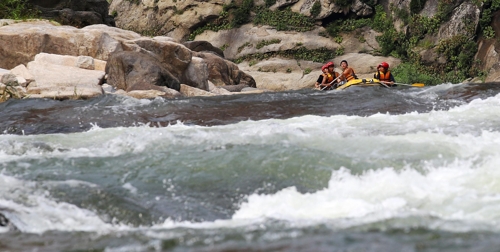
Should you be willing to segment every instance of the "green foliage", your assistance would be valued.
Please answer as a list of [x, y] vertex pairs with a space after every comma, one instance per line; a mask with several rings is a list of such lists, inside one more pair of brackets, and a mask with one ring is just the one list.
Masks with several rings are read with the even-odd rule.
[[482, 32], [483, 32], [483, 36], [488, 39], [494, 38], [495, 37], [495, 33], [492, 27], [490, 26], [488, 26], [484, 28]]
[[237, 8], [234, 13], [234, 18], [232, 21], [235, 27], [237, 27], [250, 21], [250, 13], [254, 5], [253, 0], [243, 0], [242, 5]]
[[311, 8], [310, 13], [312, 17], [316, 17], [320, 14], [321, 10], [321, 4], [319, 0], [315, 1]]
[[402, 63], [396, 67], [391, 69], [392, 74], [394, 75], [397, 82], [410, 84], [415, 83], [424, 83], [427, 85], [434, 85], [439, 84], [444, 82], [443, 79], [439, 78], [437, 75], [433, 74], [426, 70], [421, 68], [419, 64], [406, 63]]
[[356, 29], [371, 25], [372, 21], [370, 19], [366, 18], [361, 18], [363, 19], [355, 19], [337, 20], [327, 25], [326, 30], [330, 36], [335, 37], [341, 32], [347, 32], [356, 30]]
[[281, 43], [281, 39], [274, 39], [270, 40], [263, 40], [258, 43], [257, 42], [256, 49], [260, 49], [265, 46], [272, 44], [277, 44]]
[[264, 53], [260, 53], [247, 55], [241, 57], [235, 60], [235, 63], [240, 63], [247, 59], [247, 61], [254, 60], [262, 60], [277, 57], [281, 57], [291, 59], [300, 60], [304, 60], [318, 62], [325, 62], [337, 56], [336, 54], [336, 50], [332, 51], [324, 48], [311, 50], [304, 47], [282, 51], [276, 51]]
[[411, 0], [410, 5], [410, 13], [413, 14], [417, 14], [424, 8], [426, 1], [427, 0]]
[[312, 72], [312, 69], [310, 68], [306, 68], [306, 70], [305, 68], [303, 72], [304, 74], [305, 75], [306, 75]]
[[413, 15], [410, 23], [408, 27], [408, 30], [411, 35], [419, 39], [423, 38], [426, 34], [436, 34], [440, 26], [440, 22], [439, 20], [435, 18], [431, 18], [423, 16], [417, 15]]
[[227, 44], [222, 45], [220, 48], [223, 52], [228, 46], [229, 48], [229, 45]]
[[446, 73], [446, 78], [451, 81], [455, 83], [467, 78], [471, 73], [472, 64], [474, 56], [477, 51], [477, 45], [474, 41], [463, 35], [456, 35], [454, 37], [440, 41], [437, 47], [437, 51], [443, 55], [447, 58], [447, 63], [443, 65], [442, 71]]
[[252, 46], [251, 45], [251, 43], [247, 41], [248, 42], [245, 42], [242, 46], [238, 47], [238, 53], [239, 53], [246, 47]]
[[351, 6], [352, 2], [351, 0], [333, 0], [333, 2], [337, 5], [341, 7], [347, 7]]
[[339, 44], [342, 43], [343, 39], [343, 37], [339, 35], [335, 37], [334, 40], [335, 42]]
[[17, 20], [22, 19], [35, 18], [39, 13], [29, 5], [28, 0], [0, 0], [0, 19], [13, 19]]
[[481, 14], [481, 16], [479, 20], [479, 29], [483, 35], [483, 36], [487, 38], [491, 38], [495, 37], [495, 34], [493, 29], [490, 25], [492, 21], [493, 15], [493, 13], [500, 9], [500, 0], [485, 0], [483, 4], [483, 10]]
[[405, 26], [406, 25], [410, 23], [410, 14], [407, 9], [403, 9], [395, 8], [391, 10], [394, 12], [395, 16], [402, 20]]
[[382, 32], [387, 29], [393, 27], [392, 20], [387, 14], [384, 10], [382, 5], [379, 5], [375, 6], [375, 15], [372, 22], [371, 27], [375, 30], [379, 32]]
[[280, 31], [292, 30], [302, 32], [309, 31], [313, 29], [314, 25], [314, 21], [310, 18], [298, 13], [292, 11], [288, 8], [281, 10], [272, 11], [266, 8], [261, 7], [257, 7], [255, 13], [256, 11], [256, 15], [254, 18], [253, 23], [257, 25], [269, 25], [274, 27]]
[[453, 0], [439, 0], [438, 9], [438, 10], [435, 16], [440, 22], [445, 22], [449, 20], [453, 11], [454, 7], [455, 7], [454, 2]]

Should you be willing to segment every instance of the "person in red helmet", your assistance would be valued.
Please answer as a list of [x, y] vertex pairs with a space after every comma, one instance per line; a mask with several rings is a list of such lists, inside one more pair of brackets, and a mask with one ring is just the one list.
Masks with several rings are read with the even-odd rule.
[[315, 85], [316, 88], [322, 90], [329, 90], [334, 88], [339, 81], [339, 73], [335, 72], [334, 67], [334, 63], [332, 62], [328, 62], [328, 63], [322, 66], [322, 70], [323, 74], [319, 76], [319, 77]]
[[321, 84], [320, 85], [320, 89], [323, 90], [330, 90], [335, 88], [339, 82], [340, 76], [340, 74], [339, 73], [335, 71], [333, 62], [329, 62], [326, 64], [325, 65], [327, 69], [326, 77], [324, 77]]
[[389, 70], [389, 64], [386, 62], [381, 62], [377, 67], [377, 73], [374, 74], [374, 78], [379, 80], [382, 83], [388, 86], [393, 86], [395, 82], [395, 79], [391, 72]]
[[322, 71], [322, 73], [318, 78], [315, 84], [315, 88], [320, 89], [321, 89], [320, 86], [322, 84], [324, 77], [327, 73], [328, 72], [328, 68], [325, 63], [325, 65], [323, 65], [321, 69]]

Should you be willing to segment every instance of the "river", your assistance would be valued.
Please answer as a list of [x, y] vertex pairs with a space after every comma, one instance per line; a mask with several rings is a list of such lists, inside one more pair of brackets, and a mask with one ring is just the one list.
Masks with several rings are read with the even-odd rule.
[[128, 97], [108, 95], [88, 100], [57, 101], [46, 99], [11, 100], [0, 104], [0, 211], [11, 223], [0, 228], [0, 251], [371, 251], [498, 251], [500, 241], [500, 84], [485, 84], [444, 84], [421, 88], [352, 87], [346, 90], [321, 92], [310, 90], [196, 98], [140, 100]]

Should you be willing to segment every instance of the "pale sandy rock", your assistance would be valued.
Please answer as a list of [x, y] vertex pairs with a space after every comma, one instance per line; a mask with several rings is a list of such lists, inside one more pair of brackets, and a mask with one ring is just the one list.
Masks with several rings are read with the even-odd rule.
[[[198, 40], [205, 40], [210, 42], [216, 47], [222, 47], [228, 45], [224, 51], [225, 58], [230, 59], [235, 59], [245, 55], [257, 53], [264, 53], [274, 51], [305, 47], [309, 49], [315, 49], [326, 48], [334, 51], [341, 46], [330, 39], [317, 35], [326, 30], [322, 27], [306, 32], [279, 31], [269, 26], [255, 26], [251, 24], [246, 24], [239, 28], [228, 30], [222, 30], [217, 32], [211, 31], [206, 31], [195, 38]], [[257, 46], [261, 41], [270, 41], [273, 40], [281, 40], [281, 42], [275, 44], [271, 44], [258, 49]]]
[[17, 79], [17, 76], [9, 72], [10, 73], [3, 74], [0, 79], [0, 83], [1, 82], [5, 84], [13, 86], [18, 85], [19, 85], [19, 83]]
[[211, 81], [208, 81], [208, 91], [217, 95], [229, 95], [233, 94], [233, 93], [223, 88], [215, 86]]
[[112, 94], [116, 92], [118, 90], [116, 89], [112, 86], [106, 83], [105, 83], [101, 85], [101, 87], [104, 93], [108, 94]]
[[498, 63], [493, 64], [489, 71], [488, 72], [487, 79], [486, 77], [485, 82], [500, 82], [500, 63], [496, 62]]
[[194, 0], [174, 1], [170, 0], [140, 1], [138, 5], [126, 0], [113, 0], [110, 5], [110, 12], [116, 13], [115, 21], [117, 26], [128, 30], [143, 31], [155, 34], [162, 34], [179, 40], [183, 40], [197, 27], [202, 23], [206, 23], [215, 16], [219, 15], [223, 9], [223, 5], [229, 5], [232, 0], [200, 1]]
[[201, 96], [214, 96], [215, 94], [210, 92], [193, 87], [183, 84], [182, 83], [180, 89], [180, 93], [184, 96], [188, 97]]
[[401, 63], [401, 60], [393, 57], [374, 56], [369, 54], [348, 53], [341, 56], [334, 58], [333, 61], [338, 69], [340, 66], [340, 61], [345, 60], [348, 62], [349, 66], [353, 68], [357, 74], [369, 74], [373, 75], [376, 71], [376, 67], [382, 62], [387, 62], [391, 68], [395, 67]]
[[208, 91], [209, 90], [208, 83], [208, 77], [209, 75], [207, 63], [201, 58], [197, 57], [192, 57], [191, 61], [186, 70], [184, 73], [185, 76], [184, 81], [185, 79], [187, 83], [190, 86], [204, 90]]
[[292, 5], [298, 2], [300, 0], [276, 0], [276, 3], [268, 9], [274, 10], [273, 11], [278, 9], [281, 8]]
[[376, 39], [376, 37], [382, 34], [368, 28], [363, 28], [356, 31], [351, 32], [347, 33], [342, 33], [341, 35], [343, 39], [340, 45], [343, 47], [345, 52], [354, 53], [372, 53], [380, 49], [380, 45]]
[[134, 90], [126, 93], [128, 94], [126, 95], [133, 97], [137, 99], [152, 99], [157, 97], [166, 95], [166, 93], [162, 91], [156, 90]]
[[40, 53], [35, 56], [34, 61], [36, 62], [43, 63], [47, 63], [54, 64], [62, 66], [67, 66], [76, 67], [78, 58], [77, 56], [63, 55], [44, 53]]
[[22, 22], [0, 27], [0, 59], [0, 67], [10, 69], [20, 64], [26, 64], [34, 59], [35, 56], [41, 52], [63, 55], [84, 56], [92, 56], [94, 59], [107, 60], [111, 52], [122, 50], [122, 46], [120, 41], [128, 40], [141, 37], [137, 33], [103, 25], [93, 25], [78, 29], [74, 27], [66, 26], [57, 26], [47, 21], [35, 21], [31, 22]]
[[95, 96], [102, 95], [103, 91], [100, 85], [102, 83], [105, 73], [101, 71], [89, 70], [79, 68], [71, 66], [64, 66], [43, 62], [33, 61], [28, 64], [27, 68], [33, 75], [38, 86], [34, 87], [28, 86], [28, 93], [33, 95], [29, 97], [41, 97], [59, 99], [70, 99], [94, 97]]
[[105, 71], [106, 66], [107, 62], [103, 60], [94, 59], [94, 70], [101, 71]]
[[4, 74], [7, 74], [11, 72], [9, 70], [0, 68], [0, 81], [2, 77]]
[[[452, 16], [449, 21], [439, 27], [438, 37], [441, 41], [441, 39], [451, 38], [457, 35], [464, 35], [471, 38], [475, 36], [477, 23], [478, 24], [481, 12], [480, 8], [474, 3], [464, 2], [454, 10]], [[473, 25], [472, 29], [467, 29], [472, 23]], [[467, 22], [463, 22], [463, 20], [467, 20]]]
[[87, 56], [78, 56], [76, 59], [76, 61], [75, 66], [83, 69], [94, 70], [95, 70], [94, 58]]
[[19, 77], [25, 78], [24, 79], [28, 82], [30, 82], [34, 80], [34, 78], [32, 74], [29, 71], [24, 64], [21, 64], [10, 70], [11, 73]]

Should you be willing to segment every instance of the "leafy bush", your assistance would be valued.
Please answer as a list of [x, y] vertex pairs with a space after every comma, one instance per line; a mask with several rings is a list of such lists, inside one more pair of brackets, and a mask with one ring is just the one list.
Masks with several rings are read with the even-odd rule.
[[391, 69], [392, 74], [393, 74], [397, 82], [402, 83], [410, 84], [417, 83], [423, 83], [426, 85], [434, 85], [439, 84], [444, 82], [443, 80], [435, 75], [430, 73], [424, 69], [421, 69], [418, 65], [410, 63], [403, 63]]
[[371, 19], [365, 18], [361, 18], [363, 19], [355, 19], [337, 20], [328, 24], [326, 28], [326, 30], [330, 36], [335, 37], [337, 37], [339, 33], [343, 31], [346, 32], [353, 31], [359, 28], [370, 26], [372, 23]]
[[15, 19], [17, 20], [22, 19], [33, 18], [37, 16], [38, 12], [31, 7], [28, 2], [28, 0], [1, 0], [0, 3], [0, 18], [7, 19]]
[[303, 60], [318, 62], [325, 62], [337, 56], [337, 50], [331, 50], [324, 48], [311, 50], [304, 47], [300, 47], [298, 48], [289, 50], [281, 51], [276, 51], [264, 53], [251, 54], [243, 56], [235, 60], [235, 63], [240, 63], [247, 59], [247, 61], [254, 60], [262, 60], [271, 58], [276, 57], [281, 57], [290, 59]]
[[319, 0], [315, 1], [311, 8], [310, 13], [312, 17], [316, 17], [320, 14], [321, 10], [321, 4]]
[[427, 0], [411, 0], [410, 5], [410, 10], [411, 14], [417, 14], [424, 8], [426, 1]]
[[274, 39], [270, 40], [263, 40], [258, 43], [257, 42], [256, 49], [260, 49], [265, 46], [272, 44], [277, 44], [281, 43], [281, 40], [279, 39]]
[[260, 7], [256, 7], [256, 15], [254, 18], [253, 23], [257, 25], [269, 25], [274, 27], [278, 30], [292, 30], [301, 32], [308, 31], [312, 30], [314, 26], [314, 20], [308, 17], [298, 13], [292, 11], [288, 8], [281, 10], [272, 11], [266, 8]]

